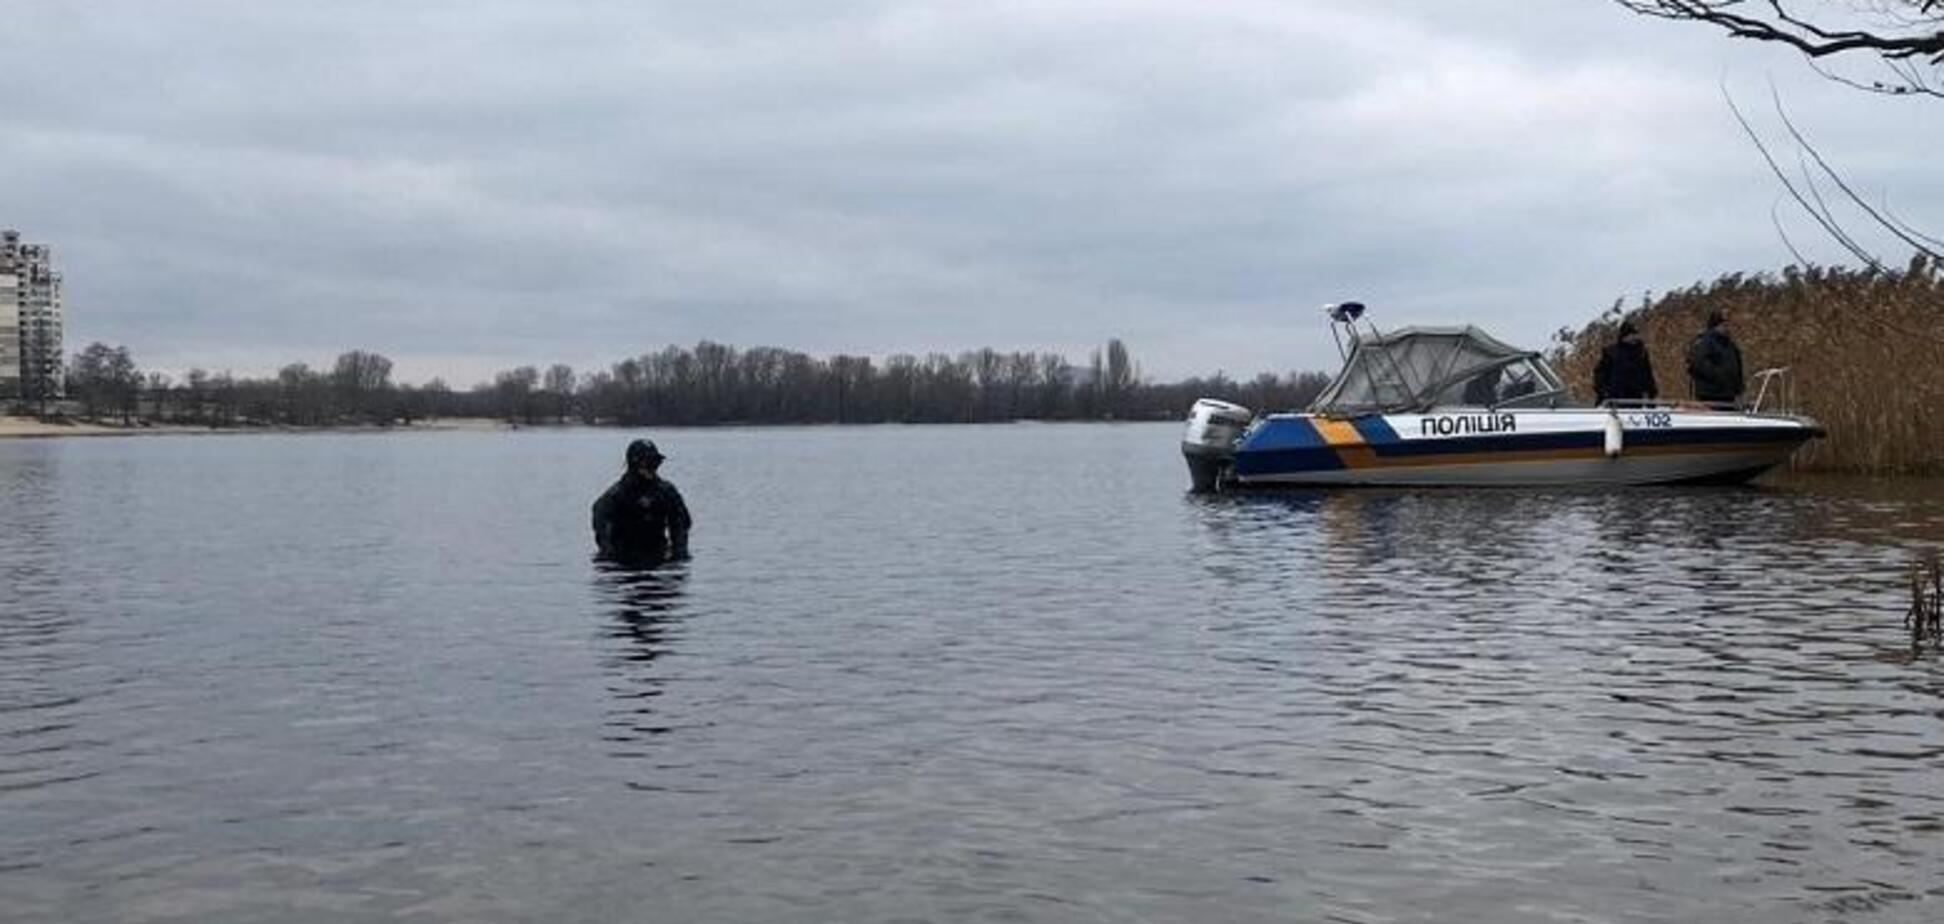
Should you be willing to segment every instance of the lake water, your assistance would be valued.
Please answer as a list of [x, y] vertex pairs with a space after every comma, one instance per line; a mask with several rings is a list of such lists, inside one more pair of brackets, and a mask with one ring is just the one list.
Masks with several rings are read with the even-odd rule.
[[610, 573], [590, 562], [587, 504], [617, 473], [628, 432], [583, 430], [0, 441], [0, 921], [123, 921], [1933, 921], [1944, 917], [1944, 661], [1909, 651], [1904, 570], [1920, 549], [1944, 545], [1944, 486], [1809, 478], [1759, 488], [1595, 491], [1348, 491], [1191, 498], [1173, 424], [741, 429], [654, 432], [697, 518], [693, 562], [648, 573]]

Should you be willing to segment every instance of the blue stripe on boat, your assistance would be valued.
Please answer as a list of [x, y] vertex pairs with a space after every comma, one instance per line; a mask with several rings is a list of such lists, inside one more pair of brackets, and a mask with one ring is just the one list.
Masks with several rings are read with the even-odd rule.
[[1252, 451], [1259, 450], [1270, 451], [1327, 447], [1327, 442], [1306, 417], [1271, 417], [1247, 435], [1242, 448]]
[[1366, 443], [1376, 446], [1398, 442], [1399, 438], [1391, 426], [1379, 415], [1366, 415], [1354, 419], [1352, 423]]
[[1335, 451], [1306, 418], [1292, 417], [1271, 417], [1249, 433], [1236, 453], [1233, 464], [1236, 474], [1243, 476], [1278, 473], [1339, 470], [1345, 466]]

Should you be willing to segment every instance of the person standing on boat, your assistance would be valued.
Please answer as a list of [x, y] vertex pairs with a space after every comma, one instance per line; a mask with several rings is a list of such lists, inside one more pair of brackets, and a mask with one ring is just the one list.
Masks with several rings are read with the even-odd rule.
[[1745, 388], [1741, 352], [1727, 331], [1727, 318], [1720, 309], [1709, 311], [1705, 330], [1694, 338], [1687, 350], [1687, 370], [1691, 378], [1696, 399], [1704, 402], [1731, 404], [1737, 402]]
[[605, 558], [630, 562], [647, 562], [688, 557], [688, 535], [693, 521], [681, 495], [672, 483], [658, 476], [664, 457], [652, 441], [634, 440], [625, 451], [626, 472], [592, 504], [592, 525], [599, 552]]
[[1610, 400], [1629, 401], [1651, 401], [1658, 398], [1658, 389], [1649, 354], [1632, 320], [1622, 320], [1615, 342], [1605, 348], [1594, 370], [1594, 387], [1597, 403], [1603, 404]]

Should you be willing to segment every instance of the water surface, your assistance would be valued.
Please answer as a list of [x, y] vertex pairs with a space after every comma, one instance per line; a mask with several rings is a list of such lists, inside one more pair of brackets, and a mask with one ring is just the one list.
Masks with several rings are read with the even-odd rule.
[[1944, 491], [1932, 483], [1799, 479], [1752, 489], [1581, 491], [1341, 491], [1207, 499], [1188, 496], [1173, 424], [656, 431], [698, 521], [693, 562], [637, 573], [591, 563], [586, 506], [616, 473], [628, 433], [607, 430], [0, 441], [0, 921], [1432, 921], [1932, 921], [1944, 915], [1944, 663], [1909, 653], [1903, 568], [1944, 539]]

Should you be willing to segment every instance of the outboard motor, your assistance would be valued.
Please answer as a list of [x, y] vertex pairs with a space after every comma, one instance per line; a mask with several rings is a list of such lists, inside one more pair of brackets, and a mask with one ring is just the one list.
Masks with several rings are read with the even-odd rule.
[[1236, 443], [1252, 421], [1253, 415], [1248, 408], [1229, 402], [1205, 398], [1197, 401], [1191, 411], [1183, 438], [1182, 449], [1190, 471], [1194, 492], [1203, 493], [1215, 490], [1232, 462]]

